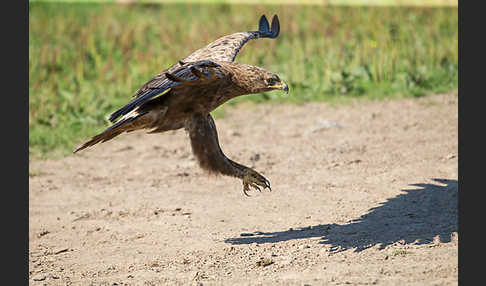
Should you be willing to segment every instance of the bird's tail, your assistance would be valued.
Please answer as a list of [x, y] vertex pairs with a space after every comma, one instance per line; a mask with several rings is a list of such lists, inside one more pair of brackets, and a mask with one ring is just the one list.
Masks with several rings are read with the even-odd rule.
[[[93, 137], [88, 141], [83, 144], [72, 152], [75, 153], [88, 147], [96, 144], [101, 142], [102, 143], [112, 139], [120, 134], [138, 129], [139, 128], [134, 128], [133, 124], [127, 124], [132, 122], [140, 117], [144, 115], [149, 112], [139, 112], [135, 109], [132, 113], [127, 114], [111, 126], [109, 127], [101, 133]], [[137, 126], [140, 124], [136, 124]]]

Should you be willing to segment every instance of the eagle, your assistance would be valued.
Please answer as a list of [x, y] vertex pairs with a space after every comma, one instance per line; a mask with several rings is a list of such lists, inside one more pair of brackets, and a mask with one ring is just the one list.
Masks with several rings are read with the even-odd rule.
[[220, 174], [241, 179], [243, 186], [243, 192], [247, 197], [250, 187], [261, 192], [260, 187], [271, 190], [270, 183], [266, 178], [256, 171], [227, 157], [220, 148], [216, 126], [210, 112], [229, 100], [238, 96], [261, 93], [276, 90], [282, 90], [289, 93], [289, 86], [276, 74], [259, 67], [233, 61], [245, 43], [252, 39], [267, 38], [275, 38], [279, 35], [280, 27], [278, 16], [274, 15], [270, 26], [266, 16], [262, 15], [259, 21], [258, 31], [240, 32], [224, 36], [201, 48], [161, 72], [140, 87], [136, 92], [133, 99], [129, 103], [112, 113], [109, 118], [112, 125], [77, 148], [74, 153], [101, 142], [105, 142], [125, 132], [147, 129], [147, 133], [157, 133], [184, 128], [189, 134], [192, 150], [201, 168], [213, 174]]

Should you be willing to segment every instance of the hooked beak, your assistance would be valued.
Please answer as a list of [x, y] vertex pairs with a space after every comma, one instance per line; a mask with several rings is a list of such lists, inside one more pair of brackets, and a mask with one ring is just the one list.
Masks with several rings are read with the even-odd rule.
[[275, 85], [269, 86], [269, 88], [282, 90], [286, 92], [288, 95], [289, 91], [289, 87], [288, 86], [285, 82], [281, 81], [279, 81], [281, 82]]

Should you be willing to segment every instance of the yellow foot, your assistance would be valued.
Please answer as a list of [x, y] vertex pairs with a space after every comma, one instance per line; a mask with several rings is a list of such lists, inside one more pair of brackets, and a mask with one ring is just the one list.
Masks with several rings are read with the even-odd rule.
[[250, 190], [250, 186], [257, 190], [261, 192], [261, 190], [259, 186], [264, 188], [264, 189], [268, 188], [271, 192], [271, 189], [269, 181], [264, 177], [255, 171], [250, 169], [249, 169], [245, 171], [246, 174], [243, 178], [243, 193], [247, 196], [249, 196], [247, 192]]

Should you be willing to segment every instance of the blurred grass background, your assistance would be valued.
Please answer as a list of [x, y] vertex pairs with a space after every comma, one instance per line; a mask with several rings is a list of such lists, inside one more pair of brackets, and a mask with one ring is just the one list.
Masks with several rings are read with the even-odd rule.
[[[263, 67], [280, 75], [290, 86], [290, 96], [284, 98], [277, 92], [237, 98], [225, 104], [234, 104], [247, 100], [262, 103], [299, 103], [307, 101], [345, 101], [352, 98], [379, 99], [455, 91], [458, 85], [458, 24], [457, 7], [347, 6], [210, 4], [184, 3], [170, 4], [60, 3], [29, 2], [29, 157], [68, 155], [78, 144], [106, 128], [108, 115], [128, 102], [134, 91], [153, 76], [193, 51], [226, 34], [256, 29], [260, 15], [266, 14], [269, 19], [275, 14], [279, 15], [282, 34], [275, 40], [267, 39], [251, 41], [240, 51], [236, 61]], [[218, 117], [224, 115], [224, 106], [215, 112]]]

